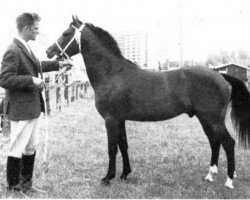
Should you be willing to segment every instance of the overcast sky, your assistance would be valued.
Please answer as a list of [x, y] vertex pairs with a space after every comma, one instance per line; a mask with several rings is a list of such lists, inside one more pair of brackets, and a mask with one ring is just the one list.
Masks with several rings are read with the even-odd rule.
[[[71, 21], [72, 14], [77, 15], [79, 19], [85, 22], [89, 22], [106, 30], [112, 35], [122, 31], [142, 31], [155, 34], [167, 44], [167, 55], [169, 59], [178, 59], [180, 50], [179, 43], [182, 37], [183, 45], [183, 55], [184, 59], [204, 60], [208, 54], [219, 52], [221, 50], [233, 50], [244, 49], [250, 52], [250, 0], [150, 0], [7, 0], [0, 2], [0, 24], [1, 50], [12, 38], [8, 35], [16, 33], [15, 23], [15, 19], [18, 14], [22, 12], [37, 12], [42, 18], [40, 25], [40, 32], [47, 35], [50, 41], [54, 41], [68, 26]], [[182, 23], [182, 29], [180, 28]]]

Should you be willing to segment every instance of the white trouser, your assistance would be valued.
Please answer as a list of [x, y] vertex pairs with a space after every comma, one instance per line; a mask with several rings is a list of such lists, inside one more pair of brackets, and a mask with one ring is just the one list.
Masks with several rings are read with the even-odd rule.
[[18, 121], [9, 121], [11, 122], [11, 126], [10, 143], [8, 156], [10, 156], [20, 158], [22, 157], [22, 154], [29, 155], [33, 155], [36, 150], [37, 146], [38, 136], [39, 122], [39, 118], [35, 118], [37, 119]]

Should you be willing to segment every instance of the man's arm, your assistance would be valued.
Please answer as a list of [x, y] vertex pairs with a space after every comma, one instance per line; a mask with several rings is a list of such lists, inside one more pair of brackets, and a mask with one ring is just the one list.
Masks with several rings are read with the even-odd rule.
[[68, 70], [72, 67], [72, 63], [71, 62], [66, 60], [62, 61], [59, 61], [56, 60], [52, 61], [41, 61], [42, 72], [59, 71], [57, 70], [64, 68], [62, 67], [67, 67], [67, 71]]
[[41, 61], [41, 64], [42, 72], [45, 72], [56, 71], [60, 69], [59, 62], [60, 61], [55, 60], [53, 61]]

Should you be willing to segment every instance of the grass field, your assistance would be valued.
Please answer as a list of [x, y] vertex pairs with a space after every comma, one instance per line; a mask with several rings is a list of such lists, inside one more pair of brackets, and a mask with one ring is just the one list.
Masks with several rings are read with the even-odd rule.
[[[45, 128], [44, 127], [45, 121], [43, 116], [41, 120], [41, 136], [37, 158], [35, 166], [34, 185], [42, 189], [47, 191], [47, 193], [37, 193], [27, 194], [32, 198], [96, 198], [100, 199], [105, 198], [114, 198], [118, 199], [125, 198], [136, 199], [163, 198], [167, 199], [174, 198], [183, 198], [250, 199], [250, 150], [246, 151], [242, 149], [237, 145], [236, 150], [236, 168], [238, 177], [234, 183], [235, 189], [233, 190], [223, 187], [226, 179], [227, 164], [224, 150], [220, 150], [219, 173], [215, 178], [213, 184], [203, 180], [208, 171], [211, 153], [208, 141], [198, 121], [195, 117], [191, 119], [185, 114], [171, 120], [161, 122], [147, 123], [128, 121], [126, 124], [132, 173], [128, 177], [127, 181], [121, 181], [119, 177], [122, 171], [121, 153], [118, 153], [117, 160], [117, 174], [116, 178], [112, 180], [110, 186], [105, 186], [100, 184], [100, 180], [106, 175], [108, 165], [107, 142], [106, 131], [104, 125], [104, 120], [100, 117], [95, 108], [93, 99], [81, 99], [67, 107], [63, 107], [61, 112], [54, 110], [49, 120], [49, 138], [48, 170], [44, 171], [43, 158]], [[6, 151], [8, 142], [8, 138], [1, 135], [0, 164], [0, 176], [1, 180], [0, 197], [5, 198], [9, 197], [5, 190], [5, 179]]]

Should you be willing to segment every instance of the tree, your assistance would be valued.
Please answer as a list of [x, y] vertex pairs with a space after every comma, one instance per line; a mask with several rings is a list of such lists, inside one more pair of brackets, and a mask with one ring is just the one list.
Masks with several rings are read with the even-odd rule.
[[219, 56], [215, 54], [210, 54], [210, 56], [209, 54], [205, 63], [205, 66], [209, 67], [210, 65], [214, 66], [219, 64], [220, 62]]
[[211, 66], [209, 65], [215, 66], [219, 64], [224, 64], [232, 62], [239, 62], [246, 61], [250, 59], [249, 53], [245, 50], [241, 49], [237, 51], [234, 50], [230, 51], [223, 50], [216, 54], [212, 54], [208, 55], [208, 56], [205, 63], [206, 66]]
[[245, 59], [249, 59], [249, 54], [246, 50], [242, 49], [241, 48], [238, 52], [238, 59], [245, 60]]

